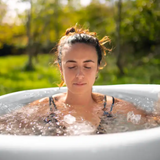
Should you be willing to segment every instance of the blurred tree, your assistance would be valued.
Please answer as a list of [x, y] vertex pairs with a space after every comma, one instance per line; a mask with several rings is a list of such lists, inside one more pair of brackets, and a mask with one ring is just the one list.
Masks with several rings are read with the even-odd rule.
[[122, 1], [120, 0], [118, 0], [117, 7], [118, 7], [117, 18], [117, 59], [116, 63], [119, 69], [120, 73], [120, 75], [124, 75], [124, 73], [123, 66], [121, 61], [122, 57], [121, 44], [121, 31], [120, 33], [121, 27], [121, 15], [122, 5]]
[[37, 57], [37, 55], [40, 51], [41, 45], [41, 43], [46, 43], [43, 45], [47, 45], [51, 43], [51, 41], [54, 41], [59, 38], [59, 31], [61, 27], [60, 28], [59, 19], [60, 1], [56, 0], [55, 1], [45, 0], [39, 0], [35, 1], [31, 0], [21, 0], [21, 2], [29, 2], [30, 4], [30, 9], [27, 10], [26, 17], [27, 18], [26, 23], [26, 28], [28, 40], [27, 51], [28, 49], [28, 62], [26, 66], [26, 70], [30, 70], [34, 69], [34, 67], [32, 61], [33, 56]]
[[32, 14], [32, 0], [21, 0], [24, 1], [28, 1], [30, 4], [30, 9], [28, 9], [27, 17], [27, 21], [26, 25], [28, 41], [27, 50], [29, 56], [28, 59], [28, 63], [26, 65], [26, 70], [33, 70], [34, 69], [32, 61], [32, 54], [31, 49], [32, 41], [31, 32], [31, 28]]
[[102, 36], [106, 35], [110, 36], [114, 31], [115, 33], [115, 21], [114, 23], [112, 8], [111, 8], [106, 5], [99, 3], [91, 2], [90, 5], [86, 6], [87, 7], [82, 7], [81, 9], [77, 11], [77, 16], [76, 14], [77, 19], [77, 23], [78, 22], [86, 27], [89, 27], [91, 31], [95, 31], [97, 32], [99, 37], [104, 37]]
[[153, 52], [157, 45], [160, 45], [160, 1], [158, 0], [142, 0], [144, 1], [138, 0], [134, 0], [136, 1], [127, 1], [123, 3], [123, 9], [122, 14], [123, 20], [122, 22], [121, 33], [123, 37], [122, 42], [123, 45], [129, 45], [133, 47], [133, 57], [136, 59], [140, 59], [144, 57], [145, 56], [150, 55], [151, 52]]
[[7, 12], [7, 5], [8, 4], [4, 3], [4, 1], [0, 0], [0, 25], [2, 25], [3, 20]]
[[3, 43], [5, 38], [6, 39], [4, 35], [3, 37], [4, 33], [4, 30], [8, 29], [6, 28], [8, 27], [5, 27], [2, 23], [6, 14], [7, 10], [7, 3], [6, 5], [3, 1], [2, 3], [2, 0], [0, 0], [0, 34], [1, 32], [0, 37], [0, 48], [3, 48]]
[[3, 2], [5, 1], [0, 0], [0, 56], [12, 54], [14, 54], [18, 51], [16, 47], [17, 47], [17, 43], [19, 43], [19, 47], [25, 41], [21, 39], [19, 42], [19, 37], [23, 35], [24, 35], [24, 27], [23, 29], [22, 25], [15, 24], [13, 20], [15, 19], [12, 19], [12, 24], [9, 19], [12, 18], [7, 16], [8, 8], [8, 7], [6, 3]]
[[33, 4], [32, 0], [18, 0], [21, 2], [28, 2], [30, 4], [30, 8], [27, 10], [26, 21], [26, 25], [25, 23], [26, 28], [27, 40], [28, 38], [27, 46], [28, 60], [28, 61], [25, 67], [26, 70], [32, 70], [34, 69], [32, 59], [32, 55], [33, 57], [31, 50], [32, 41], [31, 28], [32, 14], [32, 10]]
[[[115, 6], [117, 6], [115, 9], [115, 18], [116, 22], [121, 23], [121, 25], [117, 25], [117, 31], [118, 35], [112, 34], [113, 35], [115, 41], [117, 39], [116, 47], [119, 54], [117, 54], [117, 65], [122, 76], [125, 73], [124, 68], [125, 67], [133, 61], [136, 62], [131, 64], [142, 64], [144, 60], [144, 57], [148, 57], [147, 59], [155, 56], [159, 53], [156, 50], [160, 44], [160, 29], [159, 31], [160, 25], [160, 1], [158, 0], [135, 0], [133, 1], [127, 0], [120, 3], [119, 4], [120, 0], [119, 1], [115, 2]], [[119, 22], [117, 21], [119, 18]], [[118, 39], [120, 39], [119, 43]]]
[[[155, 55], [156, 48], [160, 42], [160, 8], [160, 0], [136, 0], [132, 1], [126, 0], [121, 2], [121, 15], [118, 11], [118, 1], [110, 0], [103, 1], [97, 0], [92, 0], [90, 4], [86, 6], [82, 6], [80, 3], [80, 0], [53, 0], [19, 0], [22, 2], [26, 2], [30, 3], [31, 7], [19, 16], [22, 23], [10, 25], [6, 24], [1, 25], [0, 30], [0, 37], [2, 44], [4, 43], [17, 45], [25, 45], [27, 40], [28, 52], [28, 64], [29, 68], [33, 68], [32, 60], [33, 56], [40, 52], [39, 50], [45, 49], [47, 53], [55, 44], [64, 33], [65, 29], [78, 23], [90, 29], [90, 31], [97, 31], [99, 38], [104, 37], [102, 36], [107, 35], [111, 38], [113, 46], [120, 51], [117, 55], [117, 65], [121, 66], [120, 73], [125, 73], [125, 66], [136, 60], [144, 61], [144, 57], [148, 56], [151, 57], [150, 54]], [[116, 23], [118, 19], [118, 15], [121, 21], [121, 25], [117, 25], [117, 29], [119, 32], [116, 31]], [[116, 33], [122, 36], [117, 37]], [[119, 38], [122, 41], [117, 42]], [[4, 17], [1, 14], [0, 17]], [[26, 29], [23, 27], [26, 26]]]

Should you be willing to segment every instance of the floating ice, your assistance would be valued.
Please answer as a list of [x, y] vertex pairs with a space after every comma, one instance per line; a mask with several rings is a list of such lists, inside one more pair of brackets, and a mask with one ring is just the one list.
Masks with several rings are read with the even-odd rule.
[[77, 119], [73, 116], [69, 114], [65, 115], [63, 120], [67, 123], [69, 124], [73, 124], [76, 120]]
[[141, 115], [137, 114], [135, 114], [133, 113], [135, 112], [131, 111], [127, 113], [127, 121], [130, 121], [134, 124], [138, 124], [139, 123], [141, 119]]
[[96, 128], [88, 122], [86, 121], [79, 123], [75, 123], [72, 125], [68, 127], [67, 126], [67, 130], [68, 134], [73, 135], [86, 135], [91, 134], [95, 132]]

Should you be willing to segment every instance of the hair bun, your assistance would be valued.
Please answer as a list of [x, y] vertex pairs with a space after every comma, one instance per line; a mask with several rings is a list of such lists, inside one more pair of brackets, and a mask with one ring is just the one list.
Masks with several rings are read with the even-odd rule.
[[69, 28], [68, 28], [65, 33], [65, 35], [69, 35], [67, 34], [71, 33], [75, 32], [75, 28], [73, 27]]

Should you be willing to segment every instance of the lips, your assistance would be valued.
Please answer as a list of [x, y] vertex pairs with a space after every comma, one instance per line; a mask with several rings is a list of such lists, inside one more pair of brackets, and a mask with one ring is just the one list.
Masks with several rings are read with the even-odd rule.
[[81, 86], [85, 85], [87, 83], [73, 83], [74, 85]]

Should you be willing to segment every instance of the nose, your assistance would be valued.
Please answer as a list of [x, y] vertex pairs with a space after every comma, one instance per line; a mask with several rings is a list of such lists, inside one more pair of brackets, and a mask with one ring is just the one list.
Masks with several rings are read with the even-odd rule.
[[84, 74], [81, 68], [79, 68], [77, 69], [76, 78], [82, 79], [83, 77], [84, 79]]

